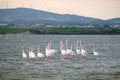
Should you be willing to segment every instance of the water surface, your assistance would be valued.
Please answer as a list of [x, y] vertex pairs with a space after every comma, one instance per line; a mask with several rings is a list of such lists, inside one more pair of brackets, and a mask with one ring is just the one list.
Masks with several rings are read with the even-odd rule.
[[[0, 80], [119, 80], [120, 78], [120, 35], [0, 35]], [[22, 57], [22, 53], [21, 46], [23, 46], [25, 47], [25, 51], [28, 55], [28, 46], [32, 45], [35, 50], [37, 48], [35, 47], [39, 44], [41, 48], [43, 54], [45, 54], [45, 48], [44, 50], [45, 44], [50, 40], [52, 40], [52, 48], [56, 49], [59, 51], [54, 55], [56, 56], [55, 59], [50, 60], [46, 59], [42, 60], [24, 60]], [[81, 40], [84, 47], [88, 53], [88, 55], [87, 59], [80, 58], [82, 59], [78, 60], [76, 56], [72, 59], [67, 60], [61, 59], [61, 55], [59, 45], [60, 47], [60, 41], [66, 41], [64, 40], [68, 40], [69, 45], [72, 44], [73, 44], [73, 49], [75, 52], [76, 40]], [[95, 45], [95, 50], [100, 53], [100, 57], [96, 59], [93, 54], [91, 54], [93, 45]]]

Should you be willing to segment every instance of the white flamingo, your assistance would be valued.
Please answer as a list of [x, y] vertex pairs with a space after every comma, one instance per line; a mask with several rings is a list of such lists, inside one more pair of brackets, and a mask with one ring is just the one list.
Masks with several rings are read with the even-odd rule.
[[71, 49], [68, 49], [68, 43], [66, 39], [66, 50], [69, 57], [72, 58], [73, 56], [74, 55], [75, 55], [74, 51], [72, 50], [72, 46], [71, 44]]
[[50, 39], [50, 43], [49, 41], [50, 45], [50, 49], [52, 54], [54, 55], [57, 51], [57, 50], [51, 48], [52, 43]]
[[78, 55], [78, 59], [80, 59], [81, 51], [79, 46], [78, 45], [78, 41], [77, 39], [76, 48], [76, 54]]
[[77, 39], [76, 50], [76, 54], [79, 55], [81, 54], [81, 52], [78, 46], [78, 41]]
[[54, 49], [51, 49], [51, 40], [50, 40], [45, 48], [46, 50], [46, 57], [50, 58], [48, 59], [54, 58], [54, 54], [58, 51]]
[[36, 57], [36, 55], [35, 55], [32, 47], [30, 47], [29, 50], [29, 58], [31, 59], [35, 59]]
[[66, 57], [67, 59], [68, 57], [67, 51], [64, 49], [64, 45], [62, 41], [60, 43], [60, 48], [62, 56], [65, 60]]
[[94, 46], [93, 47], [93, 52], [94, 56], [99, 57], [99, 53], [95, 51]]
[[53, 55], [52, 56], [51, 51], [49, 47], [50, 46], [45, 46], [46, 53], [46, 57], [49, 58], [51, 58]]
[[43, 59], [45, 56], [41, 53], [39, 45], [38, 44], [37, 56], [39, 59]]
[[72, 43], [71, 46], [71, 54], [72, 56], [76, 55], [74, 51], [73, 52]]
[[83, 49], [81, 42], [80, 40], [80, 45], [81, 55], [84, 57], [88, 56], [87, 55], [87, 51]]
[[27, 57], [27, 55], [24, 50], [23, 45], [22, 47], [22, 52], [23, 54], [22, 55], [25, 60]]

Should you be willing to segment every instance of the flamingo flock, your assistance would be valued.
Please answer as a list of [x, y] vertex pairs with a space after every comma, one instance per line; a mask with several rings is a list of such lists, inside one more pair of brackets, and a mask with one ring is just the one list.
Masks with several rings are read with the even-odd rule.
[[[23, 45], [22, 48], [22, 55], [24, 59], [45, 59], [43, 58], [54, 59], [55, 58], [55, 54], [59, 51], [58, 50], [52, 49], [52, 41], [50, 40], [45, 46], [45, 54], [42, 53], [39, 44], [37, 47], [36, 53], [37, 53], [35, 56], [35, 52], [32, 46], [29, 46], [28, 55], [26, 54]], [[73, 56], [77, 56], [79, 60], [80, 58], [81, 57], [86, 58], [88, 55], [87, 51], [85, 50], [80, 40], [79, 42], [77, 39], [76, 47], [76, 51], [73, 51], [73, 47], [71, 43], [70, 48], [68, 48], [68, 42], [66, 39], [65, 43], [62, 41], [60, 41], [60, 49], [61, 57], [64, 59], [71, 59], [75, 57]], [[93, 45], [93, 50], [92, 51], [94, 52], [92, 52], [95, 57], [99, 57], [99, 53], [95, 51], [94, 47]]]

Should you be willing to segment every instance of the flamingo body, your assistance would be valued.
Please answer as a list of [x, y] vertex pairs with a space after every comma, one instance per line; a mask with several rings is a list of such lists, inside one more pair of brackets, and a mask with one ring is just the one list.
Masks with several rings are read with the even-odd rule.
[[36, 57], [36, 55], [34, 53], [32, 48], [30, 49], [29, 47], [29, 58], [31, 59], [35, 59]]
[[81, 55], [83, 56], [87, 56], [87, 51], [83, 49], [81, 49]]
[[99, 53], [94, 50], [94, 45], [93, 47], [93, 52], [94, 56], [98, 57], [99, 55]]
[[27, 55], [24, 51], [23, 54], [23, 58], [27, 58]]
[[82, 52], [78, 49], [76, 49], [76, 54], [80, 55], [81, 53]]
[[46, 57], [50, 59], [53, 58], [54, 58], [54, 53], [55, 55], [56, 50], [46, 50]]
[[25, 58], [27, 58], [27, 54], [25, 52], [23, 48], [23, 45], [22, 47], [22, 51], [23, 55], [22, 53], [23, 58], [27, 59]]
[[44, 58], [45, 57], [42, 53], [38, 52], [40, 53], [37, 53], [37, 57], [40, 58]]
[[29, 54], [29, 58], [33, 59], [36, 58], [36, 57], [33, 51], [30, 51]]
[[61, 40], [60, 45], [61, 53], [63, 58], [66, 59], [67, 59], [69, 55], [67, 54], [69, 54], [67, 50], [64, 49], [64, 44]]
[[51, 40], [50, 40], [47, 45], [46, 48], [46, 57], [50, 58], [54, 58], [54, 54], [58, 51], [57, 50], [53, 49], [51, 49], [51, 42], [52, 44]]
[[61, 54], [64, 56], [68, 55], [67, 51], [65, 50], [61, 50]]
[[93, 52], [94, 56], [99, 56], [99, 53], [95, 51]]
[[71, 56], [75, 55], [74, 51], [70, 49], [67, 49], [67, 51], [68, 55], [72, 55]]
[[45, 56], [41, 53], [40, 48], [38, 44], [38, 48], [37, 52], [38, 50], [37, 57], [41, 59], [45, 57]]

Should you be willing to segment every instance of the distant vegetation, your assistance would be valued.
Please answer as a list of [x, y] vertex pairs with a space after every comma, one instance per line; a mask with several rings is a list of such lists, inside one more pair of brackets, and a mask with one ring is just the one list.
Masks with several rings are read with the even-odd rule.
[[6, 28], [0, 27], [0, 34], [6, 34], [11, 33], [9, 34], [22, 33], [29, 32], [35, 34], [69, 34], [67, 35], [71, 34], [75, 35], [82, 34], [120, 34], [120, 28], [87, 28], [89, 27], [83, 28], [73, 28], [75, 27], [69, 28], [68, 27], [62, 28], [51, 27], [47, 28], [48, 27], [42, 28], [7, 28], [9, 27]]
[[[29, 8], [13, 8], [9, 9], [0, 9], [0, 34], [14, 34], [18, 33], [27, 34], [69, 34], [67, 35], [71, 34], [75, 35], [82, 34], [120, 34], [120, 18], [114, 18], [106, 20], [98, 19], [90, 17], [81, 16], [70, 14], [58, 14], [50, 12], [39, 10], [37, 10]], [[16, 28], [13, 28], [14, 27]]]
[[66, 28], [68, 27], [62, 28], [57, 28], [53, 27], [55, 28], [32, 28], [28, 30], [31, 32], [37, 34], [76, 34], [74, 35], [79, 34], [120, 34], [120, 29], [106, 28], [87, 28], [89, 27], [85, 28]]
[[9, 34], [10, 33], [11, 34], [20, 33], [25, 31], [25, 29], [19, 28], [12, 28], [6, 27], [8, 28], [0, 27], [0, 34]]

